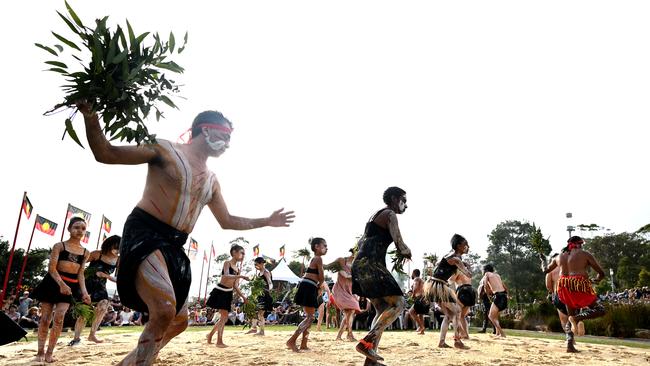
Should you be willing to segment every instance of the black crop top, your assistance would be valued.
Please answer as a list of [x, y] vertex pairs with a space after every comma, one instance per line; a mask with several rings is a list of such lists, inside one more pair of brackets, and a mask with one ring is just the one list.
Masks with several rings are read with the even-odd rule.
[[[229, 273], [227, 274], [232, 275], [237, 275], [238, 273], [238, 271], [234, 270], [232, 266], [229, 266], [228, 271]], [[224, 271], [225, 273], [225, 269], [224, 267]]]
[[[456, 272], [457, 268], [456, 266], [449, 263], [446, 257], [442, 259], [434, 270], [433, 277], [446, 281]], [[455, 256], [451, 256], [450, 258]]]
[[83, 254], [75, 254], [68, 251], [67, 250], [64, 242], [62, 242], [63, 248], [64, 249], [60, 251], [59, 256], [59, 261], [66, 261], [74, 263], [81, 265], [86, 254], [86, 250], [84, 247], [84, 251]]
[[313, 268], [309, 267], [308, 269], [307, 267], [306, 273], [314, 274], [318, 275], [319, 273], [319, 272], [318, 268]]

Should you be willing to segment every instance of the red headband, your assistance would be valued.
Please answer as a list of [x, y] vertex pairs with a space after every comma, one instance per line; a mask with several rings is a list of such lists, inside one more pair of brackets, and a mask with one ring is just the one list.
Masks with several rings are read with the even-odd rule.
[[232, 133], [233, 129], [230, 128], [226, 126], [219, 124], [211, 123], [207, 122], [203, 122], [199, 124], [194, 127], [203, 128], [210, 128], [218, 130], [222, 132], [228, 133]]
[[568, 250], [570, 251], [577, 248], [581, 247], [584, 243], [584, 241], [579, 241], [581, 242], [572, 242], [568, 243]]

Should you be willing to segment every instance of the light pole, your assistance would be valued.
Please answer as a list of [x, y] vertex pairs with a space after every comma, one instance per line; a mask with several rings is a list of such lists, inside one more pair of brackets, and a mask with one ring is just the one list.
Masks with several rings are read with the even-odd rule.
[[[569, 239], [572, 235], [572, 232], [575, 231], [575, 227], [572, 225], [567, 225], [567, 230], [569, 234]], [[572, 217], [572, 213], [569, 212], [565, 214], [567, 219], [571, 219]]]

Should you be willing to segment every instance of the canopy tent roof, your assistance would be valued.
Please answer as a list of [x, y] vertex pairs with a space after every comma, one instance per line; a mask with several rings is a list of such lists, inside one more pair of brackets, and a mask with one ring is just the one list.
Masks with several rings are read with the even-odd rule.
[[297, 284], [301, 279], [293, 273], [293, 271], [289, 268], [285, 258], [282, 258], [271, 272], [273, 281], [285, 281], [293, 284]]

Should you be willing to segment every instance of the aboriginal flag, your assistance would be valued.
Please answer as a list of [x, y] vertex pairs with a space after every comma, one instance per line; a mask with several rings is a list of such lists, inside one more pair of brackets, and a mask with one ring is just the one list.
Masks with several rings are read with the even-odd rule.
[[87, 222], [85, 223], [89, 223], [91, 216], [91, 214], [72, 205], [68, 204], [67, 216], [67, 220], [74, 216], [82, 217]]
[[253, 247], [253, 256], [255, 257], [259, 256], [260, 251], [259, 248], [259, 244]]
[[282, 245], [280, 248], [280, 257], [284, 257], [285, 253], [285, 245]]
[[203, 259], [205, 263], [206, 262], [207, 263], [208, 261], [207, 254], [205, 250], [204, 251], [204, 255]]
[[42, 232], [52, 236], [54, 235], [57, 227], [57, 224], [39, 215], [36, 216], [35, 228]]
[[22, 209], [28, 219], [30, 218], [33, 208], [32, 204], [31, 203], [26, 194], [24, 196], [22, 207]]
[[109, 233], [111, 232], [112, 223], [109, 219], [104, 216], [103, 217], [103, 223], [102, 225], [105, 232]]
[[86, 232], [83, 239], [82, 238], [82, 242], [87, 244], [89, 241], [90, 235], [90, 231], [86, 231]]

